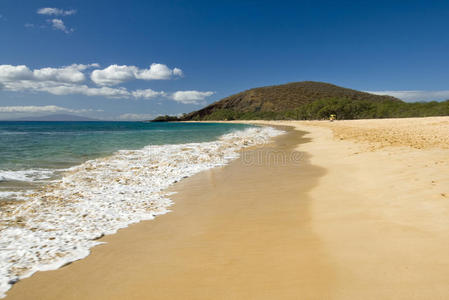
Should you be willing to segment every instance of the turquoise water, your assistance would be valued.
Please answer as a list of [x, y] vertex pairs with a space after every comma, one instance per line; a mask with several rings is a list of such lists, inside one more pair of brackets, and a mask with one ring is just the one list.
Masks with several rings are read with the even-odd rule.
[[239, 157], [240, 151], [246, 148], [265, 144], [283, 132], [269, 127], [259, 127], [231, 124], [173, 123], [55, 122], [1, 122], [0, 128], [0, 297], [17, 281], [31, 275], [38, 270], [55, 269], [87, 256], [91, 248], [101, 243], [98, 238], [141, 221], [153, 219], [157, 216], [169, 212], [169, 208], [173, 203], [167, 188], [183, 179], [213, 168], [222, 167]]
[[194, 142], [204, 142], [216, 140], [220, 136], [235, 130], [243, 129], [249, 125], [235, 124], [197, 123], [155, 123], [133, 122], [0, 122], [0, 191], [7, 191], [9, 186], [28, 185], [34, 182], [54, 178], [58, 173], [50, 170], [65, 169], [72, 166], [80, 164], [87, 160], [109, 155], [119, 150], [126, 149], [139, 149], [148, 145], [179, 144]]

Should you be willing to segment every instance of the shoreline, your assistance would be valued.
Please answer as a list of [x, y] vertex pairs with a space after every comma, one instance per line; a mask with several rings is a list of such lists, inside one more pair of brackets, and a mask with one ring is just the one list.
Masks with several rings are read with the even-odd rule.
[[[271, 154], [300, 153], [302, 159], [273, 164], [268, 160], [246, 160], [244, 156], [223, 167], [201, 172], [176, 184], [172, 190], [180, 192], [173, 196], [172, 212], [154, 220], [141, 222], [102, 239], [109, 243], [95, 247], [87, 258], [54, 271], [41, 272], [16, 284], [7, 294], [7, 299], [120, 299], [124, 298], [145, 299], [181, 298], [188, 299], [246, 299], [251, 298], [274, 299], [438, 299], [449, 298], [447, 287], [449, 280], [449, 221], [447, 217], [449, 210], [449, 154], [447, 148], [436, 146], [432, 139], [421, 139], [432, 132], [438, 140], [445, 141], [448, 136], [449, 118], [438, 118], [346, 121], [328, 122], [262, 121], [253, 123], [281, 126], [291, 126], [295, 128], [259, 150]], [[395, 140], [383, 128], [392, 128]], [[378, 139], [389, 141], [379, 145]]]
[[[330, 286], [332, 272], [328, 266], [317, 239], [307, 224], [309, 220], [307, 191], [315, 185], [323, 170], [308, 164], [306, 154], [298, 164], [268, 165], [256, 157], [256, 163], [249, 166], [239, 158], [223, 168], [214, 168], [185, 179], [173, 186], [173, 191], [180, 191], [172, 197], [174, 204], [171, 213], [161, 216], [150, 222], [140, 222], [103, 239], [107, 244], [93, 248], [91, 255], [66, 267], [53, 271], [39, 273], [18, 283], [9, 291], [7, 299], [23, 299], [31, 296], [35, 299], [98, 299], [147, 298], [150, 294], [153, 299], [172, 298], [204, 299], [212, 297], [250, 297], [255, 294], [261, 297], [294, 297], [300, 291], [311, 296], [316, 293], [316, 286], [326, 280], [325, 286]], [[303, 142], [302, 132], [290, 130], [287, 134], [274, 138], [275, 142], [262, 147], [246, 150], [266, 153], [282, 150], [293, 152], [298, 142]], [[310, 246], [306, 255], [297, 256], [304, 243]], [[314, 271], [298, 276], [298, 266]], [[274, 185], [270, 192], [265, 188], [267, 179]], [[282, 206], [272, 200], [279, 192], [279, 188], [283, 188], [278, 198]], [[330, 293], [324, 286], [321, 291], [326, 296]], [[269, 296], [263, 287], [271, 286]], [[247, 201], [241, 201], [242, 193]], [[234, 187], [230, 191], [229, 184]]]
[[5, 293], [15, 282], [29, 277], [38, 271], [54, 270], [88, 256], [91, 248], [102, 243], [98, 240], [105, 235], [109, 235], [140, 221], [153, 219], [158, 215], [165, 214], [172, 203], [168, 189], [172, 184], [207, 169], [225, 165], [236, 158], [241, 149], [264, 143], [273, 136], [281, 133], [268, 127], [264, 128], [244, 128], [219, 136], [216, 140], [207, 142], [159, 145], [150, 145], [138, 150], [121, 150], [110, 156], [87, 161], [68, 170], [61, 179], [43, 186], [40, 190], [28, 195], [30, 199], [15, 205], [3, 206], [1, 227], [2, 248], [0, 270], [0, 294]]

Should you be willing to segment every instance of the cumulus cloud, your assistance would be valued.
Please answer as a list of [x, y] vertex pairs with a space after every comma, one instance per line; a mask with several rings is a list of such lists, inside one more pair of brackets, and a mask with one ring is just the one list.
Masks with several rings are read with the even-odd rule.
[[46, 15], [65, 16], [72, 15], [76, 13], [76, 10], [73, 9], [67, 10], [56, 8], [44, 7], [46, 8], [41, 8], [37, 10], [37, 14]]
[[43, 81], [47, 81], [68, 82], [77, 83], [85, 81], [85, 75], [80, 71], [83, 70], [79, 68], [78, 65], [67, 66], [69, 67], [55, 68], [45, 68], [34, 70], [33, 74], [36, 79]]
[[96, 110], [90, 109], [73, 109], [52, 105], [47, 105], [45, 106], [0, 106], [0, 113], [32, 113], [49, 112], [53, 113], [58, 112], [69, 112], [74, 113], [91, 112]]
[[99, 70], [94, 70], [91, 74], [91, 80], [99, 85], [115, 85], [132, 79], [135, 77], [134, 74], [133, 69], [137, 69], [136, 67], [123, 65], [124, 66], [115, 65], [111, 65], [105, 69]]
[[47, 20], [51, 25], [53, 29], [62, 31], [67, 34], [74, 31], [73, 28], [70, 29], [69, 30], [61, 19], [50, 19], [52, 20]]
[[166, 96], [166, 93], [162, 91], [155, 91], [151, 89], [140, 89], [136, 90], [131, 93], [134, 98], [139, 99], [150, 99], [159, 96]]
[[32, 70], [24, 65], [15, 66], [11, 65], [0, 65], [0, 85], [3, 90], [16, 91], [47, 92], [56, 95], [81, 94], [89, 96], [103, 96], [113, 98], [123, 98], [132, 97], [131, 93], [124, 88], [96, 87], [90, 87], [85, 84], [81, 84], [87, 79], [83, 71], [89, 68], [100, 66], [96, 64], [71, 64], [73, 65], [57, 68], [44, 68]]
[[[204, 103], [206, 98], [214, 94], [214, 92], [207, 91], [203, 92], [194, 90], [182, 91], [171, 93], [149, 89], [145, 89], [129, 90], [124, 87], [114, 87], [108, 86], [132, 79], [160, 79], [175, 76], [181, 76], [182, 72], [179, 68], [169, 69], [167, 66], [159, 64], [152, 64], [149, 69], [139, 69], [133, 66], [123, 66], [113, 65], [101, 70], [94, 70], [91, 74], [92, 81], [97, 82], [99, 86], [93, 86], [86, 81], [86, 70], [90, 68], [100, 68], [99, 64], [94, 63], [92, 64], [74, 64], [67, 66], [55, 68], [49, 67], [31, 70], [27, 65], [0, 65], [0, 90], [19, 92], [44, 92], [55, 95], [71, 95], [75, 94], [89, 96], [100, 96], [108, 98], [133, 99], [145, 99], [162, 98], [169, 99], [186, 104], [200, 104]], [[107, 71], [98, 73], [95, 71]]]
[[23, 65], [14, 66], [12, 65], [0, 65], [0, 80], [2, 81], [17, 80], [23, 80], [32, 79], [33, 74], [32, 72], [27, 66]]
[[56, 85], [52, 86], [48, 84], [32, 87], [31, 86], [30, 90], [37, 91], [44, 91], [54, 95], [62, 95], [79, 94], [89, 96], [102, 96], [110, 98], [130, 98], [130, 92], [124, 88], [120, 88], [100, 87], [101, 88], [90, 87], [86, 85], [75, 85], [71, 84], [61, 85]]
[[99, 67], [99, 64], [71, 64], [73, 65], [56, 68], [50, 68], [50, 67], [32, 70], [24, 65], [12, 66], [14, 65], [0, 65], [0, 82], [5, 83], [3, 84], [13, 81], [24, 81], [28, 80], [33, 81], [52, 81], [56, 82], [79, 83], [85, 81], [86, 77], [82, 71], [94, 67]]
[[436, 101], [445, 100], [449, 99], [449, 90], [432, 91], [412, 90], [407, 91], [366, 91], [369, 93], [379, 95], [387, 95], [392, 96], [398, 98], [407, 102], [426, 101]]
[[98, 85], [115, 85], [131, 80], [135, 79], [148, 80], [164, 80], [169, 79], [175, 76], [182, 76], [183, 74], [181, 69], [177, 68], [171, 69], [165, 65], [157, 63], [153, 63], [148, 69], [140, 69], [136, 66], [118, 65], [111, 65], [104, 69], [98, 70], [94, 70], [91, 75], [91, 80]]
[[90, 87], [86, 85], [79, 85], [67, 84], [63, 85], [59, 84], [56, 85], [43, 84], [39, 85], [30, 86], [28, 90], [37, 91], [41, 91], [47, 92], [54, 95], [62, 95], [79, 94], [89, 96], [101, 96], [109, 98], [136, 99], [150, 99], [154, 98], [158, 96], [165, 96], [165, 92], [161, 91], [154, 91], [150, 89], [144, 89], [140, 90], [130, 91], [123, 87], [114, 88], [108, 87]]
[[51, 94], [60, 96], [78, 94], [88, 96], [102, 96], [107, 98], [138, 99], [150, 99], [159, 96], [165, 96], [164, 92], [160, 92], [149, 89], [130, 91], [123, 87], [111, 88], [113, 87], [93, 87], [83, 84], [49, 81], [18, 80], [20, 81], [12, 81], [0, 82], [1, 89], [5, 90], [18, 92], [22, 91], [37, 92], [46, 92]]
[[182, 77], [184, 75], [182, 70], [178, 68], [175, 67], [173, 70], [173, 75], [176, 76]]
[[182, 74], [182, 70], [178, 68], [174, 68], [173, 70], [167, 67], [166, 65], [157, 63], [152, 63], [149, 69], [138, 69], [135, 75], [137, 79], [148, 80], [159, 80], [170, 79], [173, 75], [177, 76], [181, 76]]
[[171, 99], [184, 104], [202, 104], [204, 103], [206, 98], [214, 94], [214, 92], [208, 91], [204, 92], [193, 90], [190, 90], [186, 91], [178, 91], [174, 93], [171, 95]]

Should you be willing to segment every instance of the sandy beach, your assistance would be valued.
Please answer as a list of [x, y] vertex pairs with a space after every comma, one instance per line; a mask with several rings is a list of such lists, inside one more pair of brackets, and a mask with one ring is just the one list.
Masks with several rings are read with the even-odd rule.
[[6, 299], [449, 299], [449, 116], [432, 118], [368, 120], [326, 122], [310, 121], [256, 122], [270, 125], [283, 126], [288, 132], [264, 146], [246, 150], [241, 157], [226, 166], [199, 173], [172, 186], [174, 205], [169, 213], [131, 226], [103, 239], [107, 244], [93, 248], [91, 255], [55, 271], [41, 272], [14, 285]]

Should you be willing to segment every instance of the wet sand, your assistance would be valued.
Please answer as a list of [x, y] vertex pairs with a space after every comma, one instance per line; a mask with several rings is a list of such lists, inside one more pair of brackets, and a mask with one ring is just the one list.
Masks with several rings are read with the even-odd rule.
[[247, 151], [244, 156], [225, 167], [209, 170], [182, 181], [172, 188], [180, 192], [173, 197], [175, 204], [171, 213], [158, 217], [154, 220], [139, 223], [103, 239], [107, 244], [96, 247], [88, 257], [55, 271], [41, 272], [16, 284], [8, 293], [8, 299], [255, 299], [297, 299], [299, 295], [307, 299], [330, 299], [334, 277], [332, 265], [325, 250], [310, 225], [308, 191], [315, 186], [325, 170], [309, 164], [307, 153], [297, 154], [294, 149], [300, 144], [308, 141], [302, 137], [304, 133], [290, 130], [288, 134], [276, 138], [274, 143]]

